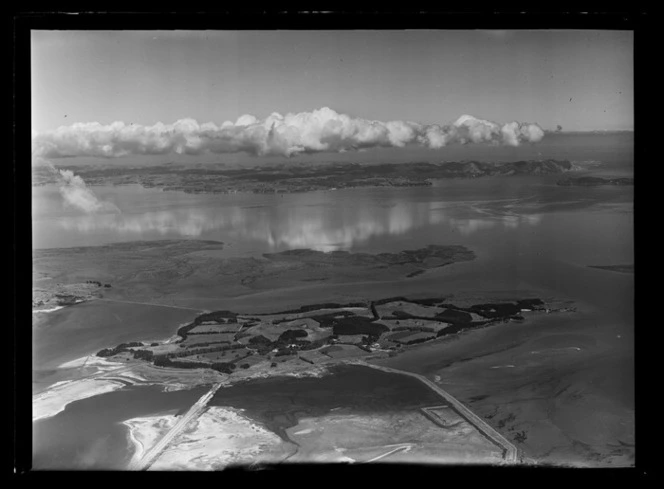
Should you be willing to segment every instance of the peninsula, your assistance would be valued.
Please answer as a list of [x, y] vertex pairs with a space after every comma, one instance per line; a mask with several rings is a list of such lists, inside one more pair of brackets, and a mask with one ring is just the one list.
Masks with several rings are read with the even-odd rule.
[[578, 186], [591, 187], [609, 185], [623, 186], [634, 185], [634, 179], [625, 177], [617, 178], [607, 178], [588, 176], [582, 176], [584, 177], [572, 178], [568, 178], [557, 182], [557, 185], [562, 186]]

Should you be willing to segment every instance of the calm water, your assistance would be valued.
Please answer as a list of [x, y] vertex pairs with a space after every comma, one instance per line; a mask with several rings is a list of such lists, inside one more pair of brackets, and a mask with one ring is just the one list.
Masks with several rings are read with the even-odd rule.
[[132, 446], [128, 438], [128, 428], [120, 423], [135, 417], [151, 416], [164, 413], [174, 414], [188, 409], [204, 394], [207, 388], [201, 387], [181, 391], [165, 392], [155, 386], [132, 386], [123, 389], [74, 402], [68, 405], [65, 410], [53, 417], [33, 423], [33, 468], [38, 469], [79, 470], [84, 469], [104, 470], [125, 469], [133, 454]]
[[631, 187], [574, 188], [556, 186], [554, 182], [532, 177], [503, 177], [472, 180], [445, 180], [432, 187], [395, 189], [385, 188], [353, 189], [282, 195], [200, 195], [144, 189], [139, 186], [102, 186], [92, 187], [101, 200], [112, 202], [121, 209], [121, 213], [87, 214], [64, 207], [56, 187], [34, 188], [33, 234], [34, 248], [46, 248], [97, 245], [116, 242], [181, 238], [218, 240], [229, 244], [229, 254], [251, 254], [297, 248], [312, 248], [326, 251], [340, 249], [359, 251], [398, 250], [404, 244], [414, 247], [435, 243], [477, 244], [518, 235], [524, 231], [546, 237], [549, 230], [579, 232], [577, 224], [569, 220], [570, 216], [584, 214], [589, 224], [607, 215], [622, 216], [620, 223], [598, 225], [617, 238], [617, 243], [596, 240], [592, 243], [601, 250], [617, 246], [624, 247], [631, 239], [630, 228], [625, 226], [630, 215], [633, 192]]
[[94, 187], [99, 198], [113, 202], [122, 210], [119, 214], [84, 215], [62, 206], [57, 188], [36, 188], [34, 223], [35, 244], [39, 247], [59, 247], [103, 244], [108, 242], [181, 238], [219, 240], [227, 244], [224, 256], [245, 256], [297, 248], [311, 248], [326, 251], [341, 249], [362, 252], [396, 251], [419, 248], [431, 244], [462, 244], [474, 249], [477, 260], [443, 269], [444, 277], [473, 280], [481, 277], [484, 284], [498, 280], [497, 288], [532, 285], [602, 306], [621, 308], [629, 296], [629, 287], [618, 287], [619, 297], [606, 290], [607, 284], [630, 282], [631, 276], [586, 268], [587, 265], [633, 264], [633, 187], [576, 188], [555, 186], [555, 179], [538, 177], [507, 177], [470, 180], [446, 180], [433, 187], [396, 189], [356, 189], [283, 195], [197, 195], [129, 187]]
[[[503, 178], [443, 181], [433, 188], [385, 189], [362, 189], [277, 196], [263, 195], [196, 195], [142, 188], [138, 186], [110, 186], [92, 187], [98, 197], [119, 207], [122, 213], [88, 215], [64, 206], [56, 187], [33, 188], [33, 247], [38, 248], [79, 246], [140, 239], [193, 238], [221, 240], [236, 247], [235, 253], [249, 254], [293, 248], [340, 249], [396, 249], [409, 240], [412, 246], [444, 241], [477, 242], [495, 241], [523, 228], [538, 232], [546, 227], [543, 215], [562, 206], [586, 208], [593, 204], [631, 202], [632, 190], [611, 188], [581, 189], [555, 187], [558, 176], [532, 178]], [[575, 161], [597, 175], [633, 175], [633, 133], [611, 135], [575, 134], [548, 135], [540, 144], [515, 147], [503, 147], [476, 145], [447, 147], [437, 151], [382, 150], [334, 155], [334, 160], [380, 162], [470, 160], [495, 161], [554, 158]], [[314, 162], [330, 155], [309, 155], [306, 160]], [[257, 160], [249, 158], [244, 163], [255, 166]], [[59, 164], [72, 164], [74, 160], [63, 159]], [[302, 156], [290, 161], [301, 163]]]
[[200, 312], [156, 306], [98, 301], [92, 301], [65, 308], [46, 314], [39, 315], [33, 322], [33, 369], [47, 371], [61, 364], [118, 344], [123, 342], [138, 341], [148, 342], [168, 338], [174, 334], [179, 326], [194, 319]]

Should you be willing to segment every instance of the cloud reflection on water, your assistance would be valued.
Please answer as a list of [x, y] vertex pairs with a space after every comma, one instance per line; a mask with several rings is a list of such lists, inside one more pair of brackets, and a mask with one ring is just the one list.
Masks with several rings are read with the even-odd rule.
[[482, 230], [491, 229], [501, 225], [507, 229], [515, 229], [524, 224], [534, 226], [538, 224], [541, 220], [541, 215], [503, 215], [498, 218], [488, 219], [458, 219], [450, 218], [448, 223], [463, 235], [470, 235]]
[[136, 213], [85, 215], [62, 218], [60, 222], [63, 229], [83, 234], [102, 233], [113, 233], [138, 239], [153, 239], [157, 237], [252, 240], [267, 244], [271, 249], [296, 248], [309, 248], [324, 251], [346, 249], [376, 237], [404, 235], [418, 228], [444, 226], [465, 236], [502, 226], [506, 229], [515, 229], [522, 225], [536, 226], [541, 220], [540, 214], [520, 215], [501, 202], [466, 203], [412, 202], [401, 201], [388, 206], [366, 205], [352, 201], [332, 206], [320, 205], [298, 205], [258, 206], [192, 207]]

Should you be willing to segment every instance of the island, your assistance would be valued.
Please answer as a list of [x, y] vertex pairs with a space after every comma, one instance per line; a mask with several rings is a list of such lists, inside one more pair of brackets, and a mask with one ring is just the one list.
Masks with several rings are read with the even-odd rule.
[[[333, 461], [370, 462], [386, 457], [399, 461], [437, 461], [513, 463], [524, 459], [515, 445], [446, 391], [423, 376], [372, 363], [377, 359], [395, 356], [414, 345], [441, 339], [464, 331], [500, 323], [526, 320], [523, 315], [573, 310], [569, 308], [555, 309], [536, 297], [501, 302], [457, 305], [442, 297], [422, 299], [394, 297], [363, 303], [322, 303], [267, 314], [241, 313], [223, 310], [201, 314], [166, 341], [125, 343], [96, 352], [97, 359], [120, 367], [103, 375], [97, 382], [155, 382], [171, 389], [185, 389], [197, 385], [210, 389], [182, 416], [164, 415], [126, 420], [136, 451], [129, 466], [130, 470], [195, 469], [223, 468], [234, 463], [272, 463], [286, 461]], [[519, 443], [526, 435], [517, 431], [509, 436]], [[362, 430], [370, 430], [372, 441], [368, 443]]]
[[[234, 297], [259, 290], [279, 290], [285, 287], [322, 284], [329, 286], [365, 281], [367, 276], [376, 281], [404, 278], [412, 281], [415, 277], [450, 265], [475, 259], [475, 252], [461, 245], [431, 245], [418, 249], [376, 254], [341, 251], [326, 252], [309, 249], [294, 249], [252, 257], [225, 256], [225, 243], [208, 240], [184, 240], [138, 241], [97, 246], [36, 250], [33, 254], [33, 311], [48, 310], [95, 299], [136, 302], [207, 309], [215, 307], [220, 297]], [[181, 290], [196, 290], [195, 296], [182, 294]]]
[[524, 321], [521, 311], [546, 310], [541, 299], [525, 299], [512, 303], [483, 304], [461, 307], [446, 303], [443, 298], [415, 299], [396, 297], [365, 303], [337, 304], [333, 303], [304, 306], [298, 309], [267, 314], [240, 314], [230, 311], [216, 311], [200, 315], [192, 322], [180, 328], [177, 333], [178, 340], [163, 344], [125, 343], [98, 351], [97, 356], [116, 360], [138, 359], [150, 362], [156, 366], [188, 369], [208, 368], [230, 375], [237, 368], [246, 369], [275, 368], [278, 362], [294, 359], [313, 365], [333, 359], [360, 357], [373, 352], [392, 352], [408, 345], [424, 342], [472, 328], [485, 327], [497, 322]]

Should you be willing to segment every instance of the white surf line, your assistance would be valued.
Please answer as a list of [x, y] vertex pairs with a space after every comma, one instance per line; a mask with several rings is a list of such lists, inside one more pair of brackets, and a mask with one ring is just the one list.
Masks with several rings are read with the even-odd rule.
[[192, 406], [186, 414], [181, 417], [178, 421], [153, 447], [146, 451], [140, 459], [133, 460], [128, 466], [128, 470], [144, 470], [148, 469], [160, 454], [175, 437], [180, 434], [185, 427], [192, 421], [199, 417], [209, 401], [222, 385], [222, 383], [217, 383]]
[[409, 451], [415, 446], [411, 444], [407, 444], [405, 445], [399, 446], [383, 454], [373, 458], [362, 463], [371, 463], [386, 457], [396, 452], [401, 451]]
[[200, 312], [205, 312], [205, 309], [199, 309], [180, 306], [168, 305], [166, 304], [150, 303], [131, 301], [114, 299], [102, 298], [97, 298], [96, 300], [111, 302], [122, 303], [135, 304], [140, 305], [155, 306], [173, 308], [179, 309], [190, 310]]
[[82, 392], [75, 391], [68, 396], [63, 397], [71, 387], [76, 389], [76, 384], [80, 384], [87, 381], [87, 379], [80, 379], [60, 382], [45, 391], [33, 396], [32, 402], [33, 408], [33, 416], [32, 421], [34, 422], [55, 416], [66, 409], [66, 407], [73, 402], [107, 393], [124, 387], [124, 383], [113, 379], [103, 379], [107, 384], [90, 388]]
[[578, 347], [565, 347], [563, 348], [554, 348], [543, 350], [536, 350], [529, 352], [532, 354], [560, 351], [571, 350], [581, 351], [582, 349]]
[[[108, 370], [99, 371], [89, 375], [57, 382], [48, 386], [38, 394], [41, 394], [59, 387], [65, 384], [82, 380], [91, 380], [104, 377], [105, 375], [116, 374], [134, 368], [136, 365], [130, 365], [118, 364], [117, 368], [112, 368]], [[73, 369], [75, 368], [80, 369], [87, 364], [89, 357], [94, 355], [89, 355], [86, 359], [84, 365], [72, 367], [67, 367], [66, 363], [58, 366], [57, 369]]]
[[475, 428], [494, 443], [502, 448], [504, 452], [503, 457], [507, 462], [514, 463], [518, 461], [518, 449], [502, 435], [496, 430], [485, 422], [459, 401], [433, 382], [421, 375], [410, 372], [372, 364], [364, 362], [360, 360], [351, 360], [344, 363], [360, 365], [388, 372], [411, 376], [419, 380], [437, 393], [456, 409], [465, 419], [475, 426]]
[[78, 380], [106, 380], [104, 377], [108, 375], [112, 376], [116, 376], [122, 372], [129, 370], [136, 366], [123, 366], [118, 368], [106, 371], [97, 372], [88, 376], [81, 377], [78, 379], [70, 381], [74, 382]]
[[42, 313], [48, 313], [56, 311], [64, 308], [66, 306], [56, 306], [56, 307], [48, 309], [34, 310], [32, 312], [33, 314]]
[[57, 382], [48, 386], [38, 393], [33, 396], [33, 400], [39, 400], [39, 398], [53, 391], [61, 390], [65, 385], [86, 380], [107, 380], [112, 381], [112, 378], [106, 379], [104, 377], [109, 374], [111, 377], [116, 376], [122, 372], [134, 368], [134, 366], [120, 366], [120, 367], [110, 370], [98, 372], [87, 376], [83, 376], [75, 379], [71, 379]]

